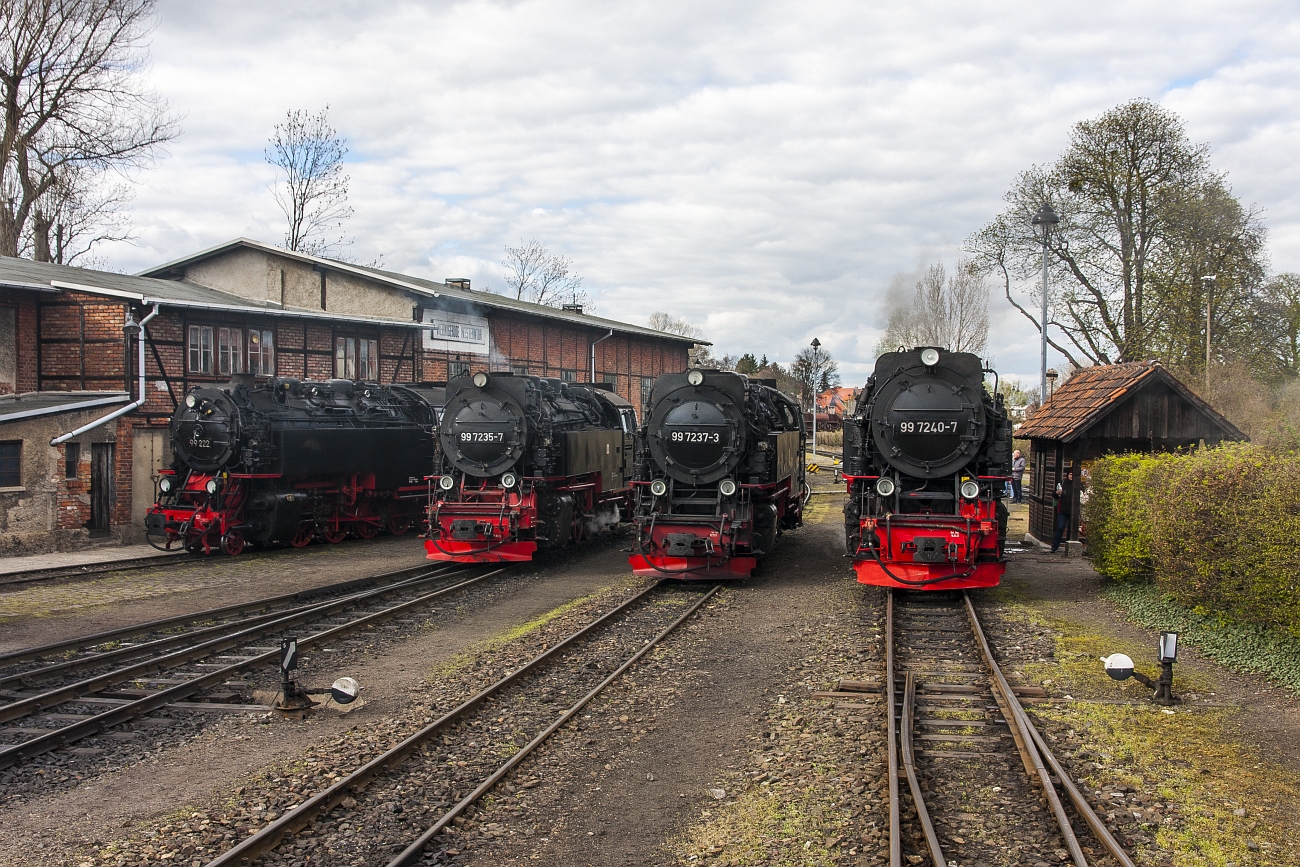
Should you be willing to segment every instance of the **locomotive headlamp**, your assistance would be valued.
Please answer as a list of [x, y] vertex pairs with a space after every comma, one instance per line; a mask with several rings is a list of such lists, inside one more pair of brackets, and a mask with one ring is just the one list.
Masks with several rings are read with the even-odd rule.
[[449, 491], [455, 486], [455, 479], [450, 475], [444, 475], [439, 478], [438, 483], [439, 488], [444, 491]]
[[727, 497], [733, 496], [736, 492], [737, 488], [736, 484], [731, 478], [725, 478], [719, 482], [719, 491], [722, 496]]
[[961, 484], [960, 491], [962, 496], [969, 500], [975, 500], [979, 495], [979, 484], [973, 480], [967, 480]]
[[506, 473], [502, 475], [500, 482], [503, 489], [513, 489], [516, 485], [518, 481], [517, 477], [512, 473]]
[[688, 383], [693, 386], [698, 386], [702, 384], [704, 378], [704, 374], [700, 370], [696, 369], [690, 371], [687, 375]]
[[487, 374], [483, 372], [478, 372], [472, 377], [472, 381], [475, 386], [479, 388], [484, 388], [488, 384], [489, 378]]
[[191, 393], [185, 397], [185, 403], [187, 407], [192, 408], [196, 405], [197, 399], [195, 395]]
[[876, 491], [879, 496], [886, 497], [893, 495], [896, 487], [893, 479], [886, 477], [882, 477], [878, 479], [875, 487]]
[[217, 491], [219, 486], [216, 479], [210, 479], [205, 485], [205, 490], [210, 494], [215, 494]]
[[159, 488], [164, 493], [170, 492], [172, 488], [172, 483], [171, 479], [167, 477], [163, 477], [159, 482]]
[[652, 494], [657, 497], [664, 496], [668, 488], [662, 479], [656, 479], [651, 483], [650, 488]]
[[922, 363], [928, 367], [932, 367], [938, 364], [939, 358], [939, 354], [938, 350], [931, 348], [927, 348], [922, 351], [921, 356]]

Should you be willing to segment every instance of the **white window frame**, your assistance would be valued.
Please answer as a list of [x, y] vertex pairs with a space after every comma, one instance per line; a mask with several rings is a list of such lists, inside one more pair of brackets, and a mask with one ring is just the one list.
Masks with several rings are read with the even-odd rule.
[[[267, 376], [275, 376], [275, 357], [274, 334], [272, 329], [249, 329], [248, 350], [248, 371], [254, 375]], [[256, 336], [256, 348], [253, 340]]]
[[189, 368], [190, 374], [205, 375], [211, 375], [213, 371], [215, 358], [214, 345], [214, 331], [213, 326], [200, 325], [188, 325], [188, 332], [187, 341]]

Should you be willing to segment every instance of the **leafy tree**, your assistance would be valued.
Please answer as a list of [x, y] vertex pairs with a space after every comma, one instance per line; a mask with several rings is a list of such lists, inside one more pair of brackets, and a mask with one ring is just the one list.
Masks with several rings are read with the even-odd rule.
[[988, 288], [983, 273], [968, 260], [961, 260], [950, 277], [941, 262], [930, 265], [916, 284], [914, 296], [891, 310], [885, 333], [877, 347], [878, 355], [893, 350], [897, 347], [938, 346], [957, 352], [981, 353], [987, 348], [988, 322]]
[[346, 142], [328, 122], [327, 106], [314, 115], [302, 110], [289, 111], [283, 124], [275, 124], [265, 158], [268, 163], [281, 169], [285, 175], [281, 186], [273, 187], [273, 193], [288, 222], [284, 243], [287, 249], [314, 255], [332, 253], [345, 243], [341, 223], [354, 213], [347, 200], [350, 177], [343, 172], [343, 158], [347, 153]]
[[801, 399], [806, 410], [812, 406], [814, 394], [838, 386], [840, 381], [837, 364], [827, 349], [820, 345], [806, 347], [795, 358], [788, 373], [799, 385]]
[[521, 240], [518, 247], [505, 247], [505, 257], [502, 262], [507, 272], [506, 281], [510, 291], [516, 299], [556, 307], [573, 304], [591, 308], [589, 295], [581, 288], [582, 278], [575, 273], [571, 273], [572, 261], [567, 257], [551, 253], [545, 245], [536, 239]]
[[121, 236], [118, 206], [124, 198], [119, 189], [105, 182], [105, 175], [148, 164], [161, 146], [177, 134], [178, 126], [157, 94], [141, 87], [136, 74], [146, 59], [145, 40], [153, 24], [155, 0], [5, 0], [0, 18], [0, 98], [3, 102], [3, 128], [0, 132], [0, 255], [28, 254], [46, 262], [59, 254], [65, 262], [78, 241], [90, 247], [99, 239], [99, 226], [110, 223], [104, 237]]
[[1265, 318], [1273, 327], [1267, 336], [1277, 359], [1284, 372], [1292, 376], [1300, 375], [1300, 274], [1285, 273], [1276, 276], [1264, 286], [1264, 306], [1268, 312]]
[[[1074, 126], [1067, 148], [1053, 166], [1036, 166], [1020, 173], [1005, 197], [1009, 207], [967, 242], [980, 268], [1002, 276], [1006, 297], [1037, 329], [1042, 242], [1030, 222], [1043, 203], [1051, 204], [1061, 221], [1048, 238], [1050, 282], [1050, 342], [1074, 365], [1146, 359], [1172, 352], [1186, 353], [1196, 321], [1188, 312], [1201, 290], [1199, 277], [1209, 273], [1217, 257], [1242, 276], [1237, 289], [1249, 293], [1262, 256], [1262, 232], [1256, 214], [1236, 203], [1222, 178], [1209, 171], [1207, 146], [1190, 143], [1178, 116], [1147, 100], [1134, 100]], [[1028, 300], [1017, 290], [1026, 283]]]

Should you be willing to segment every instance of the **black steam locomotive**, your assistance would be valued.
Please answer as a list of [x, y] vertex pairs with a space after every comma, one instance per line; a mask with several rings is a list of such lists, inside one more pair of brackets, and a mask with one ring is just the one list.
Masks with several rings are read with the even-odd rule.
[[539, 547], [553, 547], [582, 539], [621, 520], [628, 504], [637, 420], [631, 403], [599, 385], [579, 384], [535, 376], [480, 372], [451, 379], [447, 386], [447, 401], [439, 432], [444, 467], [428, 510], [429, 533], [425, 545], [430, 559], [463, 562], [528, 561]]
[[196, 386], [189, 391], [169, 422], [175, 463], [159, 478], [159, 497], [146, 516], [147, 539], [157, 547], [169, 549], [177, 543], [191, 551], [241, 553], [246, 543], [288, 542], [299, 548], [317, 538], [336, 544], [350, 533], [369, 539], [385, 529], [397, 535], [406, 532], [418, 518], [427, 489], [424, 479], [435, 470], [435, 429], [445, 390], [438, 384], [391, 386], [337, 379], [318, 382], [279, 377], [258, 385], [251, 376], [240, 376], [227, 387]]
[[984, 385], [986, 370], [976, 355], [926, 347], [881, 355], [852, 416], [845, 422], [844, 471], [849, 497], [845, 510], [846, 543], [860, 583], [901, 588], [941, 590], [996, 586], [1005, 572], [1004, 547], [1008, 512], [1002, 500], [1010, 472], [1012, 426], [1000, 394], [990, 395]]
[[779, 531], [800, 526], [807, 492], [804, 480], [805, 431], [800, 406], [775, 388], [774, 381], [750, 379], [734, 372], [696, 369], [684, 373], [659, 376], [652, 387], [642, 447], [643, 458], [636, 488], [636, 538], [629, 561], [637, 574], [707, 579], [750, 576], [761, 556], [773, 549]]

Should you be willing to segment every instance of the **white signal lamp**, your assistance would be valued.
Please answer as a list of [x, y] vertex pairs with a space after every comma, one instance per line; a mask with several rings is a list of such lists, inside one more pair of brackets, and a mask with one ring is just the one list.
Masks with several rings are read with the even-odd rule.
[[205, 485], [205, 490], [210, 494], [215, 494], [217, 491], [219, 486], [216, 479], [210, 479]]
[[940, 357], [937, 349], [931, 348], [927, 348], [922, 351], [921, 356], [922, 363], [929, 368], [937, 365]]
[[727, 497], [733, 496], [736, 492], [737, 488], [736, 484], [731, 478], [725, 478], [719, 482], [719, 491], [722, 496]]
[[332, 684], [330, 691], [331, 698], [338, 704], [344, 705], [352, 703], [357, 698], [361, 688], [357, 681], [351, 677], [341, 677]]
[[502, 475], [500, 483], [502, 488], [509, 490], [514, 488], [518, 482], [516, 475], [512, 473], [506, 473]]
[[1177, 660], [1177, 647], [1178, 635], [1176, 632], [1162, 631], [1159, 637], [1159, 661], [1162, 663], [1171, 663]]
[[892, 478], [883, 476], [877, 480], [875, 487], [876, 493], [882, 497], [888, 497], [893, 495], [896, 489], [896, 486]]
[[960, 491], [962, 496], [968, 500], [973, 500], [977, 498], [979, 494], [979, 484], [973, 480], [967, 480], [961, 484]]
[[441, 490], [445, 491], [449, 491], [455, 486], [455, 479], [450, 475], [444, 475], [439, 478], [438, 485]]
[[172, 480], [168, 477], [163, 477], [159, 482], [159, 488], [164, 493], [170, 492], [172, 488]]
[[472, 381], [475, 386], [479, 388], [484, 388], [488, 384], [489, 378], [487, 373], [483, 372], [478, 372], [472, 377]]
[[657, 497], [665, 496], [667, 489], [666, 483], [661, 479], [655, 479], [650, 486], [651, 493]]
[[196, 395], [192, 394], [187, 395], [185, 399], [185, 405], [190, 408], [196, 407], [197, 400]]
[[704, 379], [704, 375], [699, 369], [693, 369], [687, 375], [688, 383], [693, 386], [697, 386], [701, 385]]
[[1114, 653], [1107, 657], [1101, 658], [1107, 674], [1113, 679], [1121, 681], [1130, 678], [1134, 673], [1134, 663], [1130, 657], [1121, 653]]

